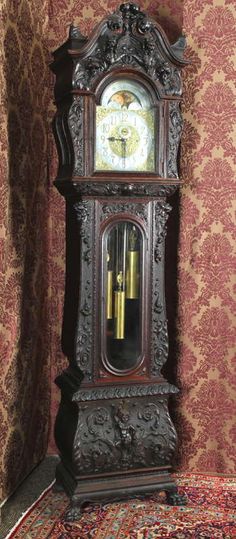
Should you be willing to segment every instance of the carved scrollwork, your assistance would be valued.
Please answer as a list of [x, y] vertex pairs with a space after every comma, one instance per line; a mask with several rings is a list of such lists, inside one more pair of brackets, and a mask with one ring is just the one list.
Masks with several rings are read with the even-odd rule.
[[81, 42], [86, 42], [87, 40], [87, 39], [81, 32], [79, 27], [72, 24], [71, 23], [69, 30], [69, 38], [72, 39], [70, 40], [75, 39]]
[[91, 380], [92, 374], [92, 338], [93, 316], [93, 268], [91, 263], [92, 261], [92, 224], [93, 206], [94, 202], [92, 201], [75, 202], [73, 208], [76, 214], [77, 219], [80, 224], [81, 252], [82, 263], [80, 269], [81, 274], [80, 277], [81, 286], [80, 291], [80, 299], [76, 343], [76, 361], [78, 366], [87, 378]]
[[73, 174], [81, 176], [84, 174], [84, 160], [83, 156], [84, 148], [84, 140], [83, 117], [83, 96], [77, 96], [75, 97], [68, 114], [68, 123], [70, 131], [74, 149], [74, 161]]
[[77, 220], [83, 225], [81, 230], [84, 235], [87, 225], [92, 224], [89, 222], [91, 218], [90, 206], [90, 202], [88, 201], [84, 201], [82, 202], [76, 202], [73, 206], [77, 216]]
[[168, 153], [168, 157], [167, 172], [169, 177], [173, 177], [178, 178], [177, 161], [178, 150], [183, 126], [183, 121], [179, 103], [177, 102], [172, 102], [169, 107], [169, 138]]
[[107, 401], [101, 407], [92, 402], [80, 407], [79, 402], [79, 420], [74, 447], [74, 459], [79, 473], [97, 472], [102, 473], [113, 469], [120, 470], [138, 467], [146, 467], [164, 465], [168, 465], [176, 444], [176, 434], [168, 412], [166, 398], [151, 398], [142, 398], [138, 400]]
[[168, 348], [169, 350], [168, 342], [168, 335], [167, 320], [158, 320], [158, 319], [154, 321], [153, 336], [153, 354], [154, 358], [152, 366], [152, 373], [155, 375], [159, 374], [164, 364], [167, 360], [168, 356]]
[[181, 95], [182, 91], [181, 80], [180, 74], [178, 69], [170, 66], [167, 62], [160, 62], [160, 64], [156, 66], [156, 77], [164, 87], [166, 95]]
[[166, 233], [166, 225], [171, 206], [167, 203], [163, 201], [155, 202], [155, 228], [156, 242], [154, 246], [154, 262], [155, 262], [153, 270], [153, 296], [152, 315], [153, 325], [152, 354], [151, 371], [153, 375], [159, 375], [161, 370], [168, 357], [168, 332], [165, 307], [164, 285], [162, 267], [162, 260], [164, 252], [164, 245]]
[[166, 232], [167, 232], [166, 228], [166, 224], [171, 207], [168, 203], [164, 202], [158, 202], [155, 206], [155, 221], [156, 237], [157, 237], [154, 254], [154, 259], [157, 263], [161, 261], [162, 257], [163, 247], [163, 243], [165, 240]]
[[96, 183], [92, 182], [73, 182], [73, 188], [76, 193], [83, 195], [100, 195], [98, 196], [108, 195], [112, 196], [116, 195], [127, 196], [134, 195], [155, 196], [159, 196], [164, 197], [172, 195], [177, 189], [177, 185], [165, 185], [154, 183], [148, 183], [148, 182], [136, 184], [128, 183], [128, 184], [120, 182], [102, 182]]
[[[182, 60], [181, 56], [177, 56], [177, 51], [184, 50], [185, 44], [184, 40], [180, 41], [178, 49], [171, 47], [160, 32], [158, 26], [141, 11], [138, 5], [131, 3], [122, 4], [116, 12], [109, 16], [105, 23], [101, 26], [101, 32], [93, 48], [88, 48], [89, 53], [86, 57], [74, 60], [74, 67], [73, 84], [75, 88], [85, 89], [90, 90], [101, 73], [112, 69], [119, 66], [127, 66], [134, 67], [143, 71], [149, 75], [153, 80], [158, 82], [159, 88], [161, 88], [164, 95], [181, 95], [182, 90], [179, 69]], [[172, 62], [175, 57], [177, 66]], [[165, 55], [169, 55], [168, 62]]]
[[90, 414], [89, 414], [87, 418], [87, 422], [88, 430], [90, 434], [95, 435], [100, 434], [102, 430], [104, 435], [111, 432], [112, 428], [112, 423], [108, 420], [110, 419], [108, 411], [106, 408], [98, 407], [94, 413], [94, 411]]
[[153, 403], [149, 403], [144, 406], [143, 410], [138, 413], [138, 418], [147, 422], [150, 422], [150, 431], [153, 433], [158, 434], [159, 432], [160, 417], [160, 413], [159, 409], [157, 405]]
[[153, 80], [157, 80], [163, 88], [163, 92], [167, 95], [181, 95], [182, 90], [180, 72], [176, 67], [172, 66], [167, 62], [163, 58], [157, 48], [156, 42], [153, 36], [149, 36], [151, 37], [145, 39], [143, 43], [143, 60], [145, 69], [148, 74]]
[[73, 206], [77, 216], [77, 220], [81, 223], [81, 227], [80, 234], [82, 241], [83, 245], [82, 258], [89, 266], [92, 259], [92, 248], [91, 235], [89, 232], [89, 228], [91, 228], [92, 219], [91, 214], [91, 208], [92, 202], [88, 201], [78, 202]]
[[79, 411], [79, 420], [77, 432], [75, 440], [74, 451], [74, 460], [77, 467], [78, 471], [89, 472], [98, 472], [104, 469], [112, 469], [109, 462], [111, 454], [113, 454], [118, 458], [118, 452], [114, 446], [113, 440], [113, 424], [110, 410], [106, 407], [93, 407], [87, 406], [81, 408]]
[[102, 204], [101, 215], [102, 220], [103, 218], [107, 219], [108, 218], [112, 215], [119, 213], [129, 213], [134, 214], [134, 215], [147, 223], [148, 217], [148, 205], [146, 204], [138, 203], [134, 203], [125, 202], [125, 203]]

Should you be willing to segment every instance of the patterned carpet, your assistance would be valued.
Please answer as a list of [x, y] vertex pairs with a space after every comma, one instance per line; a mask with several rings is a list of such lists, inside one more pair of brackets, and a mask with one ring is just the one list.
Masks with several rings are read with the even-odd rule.
[[145, 499], [135, 499], [120, 503], [100, 504], [88, 507], [84, 512], [80, 520], [73, 524], [65, 521], [63, 515], [68, 505], [68, 500], [64, 493], [54, 492], [52, 487], [47, 490], [21, 520], [13, 531], [8, 535], [8, 539], [49, 539], [154, 539], [161, 538], [190, 539], [229, 539], [236, 538], [236, 478], [228, 478], [216, 477], [194, 474], [176, 474], [176, 481], [179, 487], [179, 492], [187, 496], [188, 501], [186, 506], [178, 507], [172, 507], [164, 504], [161, 496], [157, 494]]

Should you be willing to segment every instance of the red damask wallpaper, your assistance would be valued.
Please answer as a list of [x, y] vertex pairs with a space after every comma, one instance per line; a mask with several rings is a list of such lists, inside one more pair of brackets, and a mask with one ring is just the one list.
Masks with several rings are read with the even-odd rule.
[[[91, 0], [89, 4], [83, 0], [3, 0], [0, 32], [1, 54], [0, 80], [2, 101], [0, 111], [1, 133], [0, 222], [1, 262], [1, 379], [0, 426], [1, 498], [5, 498], [44, 455], [48, 441], [49, 422], [53, 426], [59, 395], [52, 381], [66, 363], [60, 349], [60, 339], [64, 282], [64, 202], [52, 185], [56, 169], [56, 156], [50, 124], [53, 113], [53, 81], [48, 69], [50, 52], [65, 40], [70, 22], [79, 23], [83, 33], [89, 33], [107, 10], [113, 11], [120, 2]], [[183, 110], [185, 122], [180, 165], [184, 184], [180, 196], [180, 226], [178, 260], [177, 355], [177, 380], [182, 393], [173, 407], [180, 443], [177, 463], [178, 469], [224, 473], [235, 473], [236, 412], [235, 333], [235, 290], [234, 268], [236, 264], [234, 231], [235, 177], [235, 122], [236, 112], [235, 95], [234, 46], [236, 38], [235, 5], [232, 0], [168, 0], [157, 2], [145, 0], [139, 4], [161, 23], [172, 42], [182, 31], [186, 34], [188, 43], [187, 56], [192, 62], [184, 71], [185, 84]], [[56, 452], [51, 428], [50, 452]], [[48, 416], [51, 397], [51, 422]]]
[[48, 442], [50, 395], [50, 322], [49, 253], [50, 245], [49, 222], [49, 190], [47, 140], [48, 124], [48, 106], [50, 93], [47, 63], [47, 49], [42, 37], [46, 29], [45, 14], [47, 10], [47, 2], [11, 1], [4, 0], [1, 4], [0, 43], [0, 89], [1, 95], [0, 118], [0, 168], [0, 266], [0, 315], [1, 319], [0, 332], [1, 365], [0, 388], [0, 499], [4, 500], [43, 457], [46, 451]]
[[184, 182], [181, 199], [179, 269], [179, 313], [178, 317], [179, 341], [178, 380], [182, 390], [177, 409], [180, 441], [179, 464], [182, 469], [228, 473], [235, 472], [236, 459], [235, 444], [236, 381], [235, 364], [235, 270], [236, 265], [235, 248], [235, 128], [236, 110], [234, 80], [234, 43], [236, 38], [235, 5], [228, 0], [219, 2], [213, 0], [203, 1], [185, 0], [183, 15], [183, 30], [188, 37], [188, 55], [192, 62], [185, 72], [184, 112], [185, 126], [182, 150], [181, 169]]

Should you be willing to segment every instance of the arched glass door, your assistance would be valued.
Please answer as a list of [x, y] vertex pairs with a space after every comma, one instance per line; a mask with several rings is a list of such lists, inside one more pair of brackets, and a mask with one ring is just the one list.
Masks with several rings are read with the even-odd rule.
[[126, 371], [135, 368], [139, 363], [142, 353], [142, 344], [141, 340], [142, 328], [142, 270], [143, 240], [142, 234], [138, 226], [129, 220], [115, 223], [104, 236], [104, 249], [103, 253], [104, 257], [104, 283], [105, 295], [104, 310], [105, 344], [104, 348], [105, 356], [105, 361], [110, 368], [119, 371]]

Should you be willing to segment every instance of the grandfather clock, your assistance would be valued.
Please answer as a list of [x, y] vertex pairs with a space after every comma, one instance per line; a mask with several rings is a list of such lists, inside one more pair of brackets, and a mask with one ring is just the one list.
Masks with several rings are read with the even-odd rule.
[[177, 170], [177, 158], [182, 126], [180, 107], [181, 87], [180, 70], [187, 62], [182, 58], [186, 40], [182, 37], [172, 46], [160, 26], [141, 11], [137, 4], [126, 3], [102, 20], [88, 39], [75, 27], [71, 26], [68, 40], [54, 53], [54, 60], [51, 67], [56, 76], [55, 95], [57, 106], [54, 127], [59, 157], [59, 167], [55, 185], [66, 200], [66, 280], [62, 346], [70, 366], [55, 380], [61, 391], [61, 402], [56, 422], [55, 435], [61, 458], [57, 471], [57, 481], [62, 484], [71, 499], [70, 518], [76, 518], [84, 501], [112, 499], [165, 489], [169, 503], [179, 503], [176, 485], [170, 475], [171, 460], [176, 444], [176, 433], [168, 411], [168, 397], [179, 390], [164, 379], [161, 370], [168, 356], [168, 337], [165, 302], [164, 259], [166, 224], [171, 207], [166, 199], [175, 191], [180, 182]]

